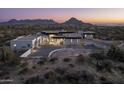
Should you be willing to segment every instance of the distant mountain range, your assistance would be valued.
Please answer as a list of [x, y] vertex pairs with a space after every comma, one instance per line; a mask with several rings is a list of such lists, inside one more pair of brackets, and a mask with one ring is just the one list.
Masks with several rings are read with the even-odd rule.
[[45, 25], [49, 24], [47, 25], [52, 24], [56, 24], [58, 23], [52, 20], [45, 19], [41, 19], [29, 20], [31, 19], [21, 20], [12, 19], [6, 22], [2, 22], [1, 24], [14, 24], [12, 25], [16, 24], [14, 25], [19, 24], [30, 24], [35, 25], [36, 24]]
[[6, 22], [1, 22], [0, 24], [14, 25], [16, 25], [21, 24], [19, 25], [24, 24], [38, 25], [58, 25], [56, 24], [61, 25], [61, 24], [64, 25], [73, 25], [77, 26], [78, 24], [78, 26], [83, 25], [91, 25], [93, 24], [82, 22], [82, 21], [77, 19], [73, 17], [68, 20], [62, 23], [55, 22], [54, 20], [50, 19], [51, 20], [47, 19], [31, 19], [33, 20], [28, 19], [24, 20], [20, 20], [12, 19]]

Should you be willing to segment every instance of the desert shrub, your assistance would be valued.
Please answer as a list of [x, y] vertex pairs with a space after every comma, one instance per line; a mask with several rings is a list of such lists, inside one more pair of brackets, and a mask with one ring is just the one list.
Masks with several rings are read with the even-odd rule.
[[53, 63], [59, 59], [57, 58], [52, 58], [48, 61], [52, 63]]
[[85, 57], [84, 56], [80, 54], [80, 56], [79, 54], [76, 58], [76, 63], [80, 63], [78, 64], [83, 63], [85, 62]]
[[9, 48], [4, 47], [3, 46], [2, 51], [0, 59], [1, 58], [0, 60], [4, 62], [5, 63], [10, 63], [10, 65], [16, 65], [20, 64], [20, 58], [11, 51], [10, 50]]
[[99, 76], [100, 82], [98, 83], [105, 84], [112, 84], [114, 82], [109, 81], [105, 76], [101, 76], [100, 78]]
[[60, 75], [53, 71], [49, 71], [44, 74], [44, 78], [46, 79], [45, 83], [53, 84], [54, 82], [54, 84], [59, 82], [57, 80], [59, 79], [57, 79], [59, 76]]
[[45, 61], [41, 60], [36, 63], [40, 65], [41, 65], [45, 64]]
[[10, 79], [10, 77], [8, 76], [6, 76], [5, 79]]
[[64, 74], [66, 72], [66, 68], [62, 67], [57, 67], [56, 69], [55, 67], [55, 72], [60, 74]]
[[97, 62], [95, 58], [91, 57], [89, 55], [85, 57], [85, 61], [87, 65], [94, 68], [95, 67]]
[[73, 68], [75, 65], [70, 63], [69, 65], [68, 63], [69, 67]]
[[110, 60], [103, 60], [102, 62], [98, 62], [96, 65], [97, 71], [106, 71], [111, 72], [111, 70], [113, 67], [112, 61]]
[[95, 58], [97, 62], [96, 63], [96, 67], [97, 71], [101, 71], [106, 70], [110, 72], [111, 72], [112, 64], [113, 63], [109, 60], [107, 60], [107, 58], [104, 52], [103, 53], [101, 52], [99, 53], [94, 53], [90, 54], [90, 57]]
[[36, 69], [36, 66], [32, 66], [33, 69]]
[[124, 71], [124, 66], [122, 65], [121, 65], [117, 67], [121, 72], [123, 75]]
[[40, 84], [44, 83], [44, 78], [42, 78], [39, 76], [35, 76], [31, 77], [25, 81], [23, 82], [26, 84]]
[[71, 60], [71, 58], [64, 58], [63, 61], [66, 62], [70, 62]]
[[48, 61], [48, 58], [46, 57], [40, 59], [43, 61], [46, 62]]
[[25, 74], [30, 70], [26, 67], [22, 69], [17, 73], [20, 74]]
[[85, 71], [85, 70], [81, 72], [80, 75], [80, 83], [87, 83], [92, 84], [90, 83], [95, 83], [95, 78], [93, 74], [88, 71]]
[[22, 81], [25, 79], [22, 77], [19, 79]]
[[48, 61], [48, 59], [44, 57], [45, 58], [41, 58], [40, 61], [36, 62], [38, 63], [36, 64], [43, 65]]
[[25, 67], [29, 64], [27, 62], [23, 62], [25, 63], [20, 64], [20, 67]]
[[44, 76], [46, 79], [50, 79], [54, 77], [55, 76], [55, 72], [51, 71], [47, 72], [44, 74]]
[[119, 48], [120, 47], [117, 47], [113, 45], [112, 45], [108, 51], [107, 54], [108, 57], [114, 60], [118, 60], [119, 61], [124, 62], [124, 50]]
[[103, 51], [103, 53], [101, 52], [99, 53], [92, 53], [88, 56], [95, 58], [97, 60], [104, 60], [106, 57], [104, 53]]
[[74, 73], [66, 73], [64, 76], [64, 78], [65, 82], [63, 83], [73, 84], [80, 83], [78, 82], [79, 80], [80, 79], [78, 74], [73, 72]]
[[7, 75], [9, 75], [9, 72], [7, 71], [0, 71], [0, 77]]
[[95, 79], [93, 74], [92, 74], [87, 71], [78, 71], [80, 72], [74, 71], [76, 72], [69, 72], [64, 75], [63, 79], [64, 79], [63, 83], [74, 84], [83, 84], [94, 83]]
[[94, 74], [92, 74], [87, 71], [77, 72], [78, 71], [74, 72], [67, 72], [63, 71], [63, 69], [60, 70], [56, 69], [56, 71], [49, 71], [44, 74], [42, 78], [42, 76], [35, 76], [30, 78], [25, 81], [25, 83], [33, 84], [34, 83], [46, 83], [50, 84], [50, 83], [54, 84], [58, 83], [59, 84], [78, 84], [81, 83], [79, 84], [87, 83], [85, 84], [90, 83], [94, 83], [95, 79], [93, 75]]

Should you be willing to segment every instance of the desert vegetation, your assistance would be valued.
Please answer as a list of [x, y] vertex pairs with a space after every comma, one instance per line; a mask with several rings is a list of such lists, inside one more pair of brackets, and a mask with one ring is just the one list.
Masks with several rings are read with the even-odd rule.
[[9, 50], [10, 49], [6, 47], [2, 47], [1, 49], [0, 56], [0, 79], [6, 79], [14, 80], [11, 82], [0, 82], [1, 83], [18, 83], [33, 84], [37, 84], [41, 83], [46, 84], [89, 84], [94, 83], [92, 84], [105, 83], [103, 84], [110, 83], [124, 83], [124, 75], [123, 77], [124, 71], [124, 50], [118, 47], [119, 46], [112, 45], [108, 50], [104, 50], [92, 53], [88, 54], [90, 55], [80, 54], [75, 56], [62, 58], [56, 58], [58, 57], [52, 58], [42, 58], [37, 60], [37, 59], [31, 60], [33, 59], [24, 59], [20, 60], [20, 58]]
[[19, 36], [23, 35], [27, 35], [39, 32], [45, 30], [49, 30], [47, 31], [54, 30], [61, 30], [63, 29], [69, 31], [73, 31], [84, 30], [89, 31], [87, 30], [92, 31], [93, 31], [97, 34], [95, 34], [95, 38], [97, 38], [107, 40], [124, 40], [124, 30], [123, 32], [124, 28], [123, 26], [103, 26], [87, 25], [74, 25], [62, 24], [46, 25], [32, 25], [24, 24], [26, 25], [21, 24], [17, 24], [13, 25], [9, 24], [4, 25], [6, 24], [0, 24], [0, 46], [7, 45], [9, 45], [9, 40], [11, 40]]
[[[41, 59], [37, 61], [34, 62], [27, 60], [24, 61], [14, 67], [10, 67], [8, 68], [12, 70], [7, 70], [3, 71], [1, 68], [0, 76], [4, 78], [15, 79], [15, 81], [10, 83], [15, 83], [34, 84], [99, 84], [100, 83], [104, 84], [119, 83], [124, 83], [123, 75], [124, 73], [124, 64], [123, 60], [118, 59], [121, 58], [123, 59], [123, 56], [119, 54], [123, 53], [123, 51], [120, 51], [121, 49], [115, 46], [111, 46], [108, 50], [109, 51], [98, 52], [92, 53], [88, 55], [87, 56], [82, 54], [72, 57], [68, 57], [60, 59], [56, 58], [46, 59], [48, 58]], [[116, 55], [112, 52], [117, 52], [118, 54], [118, 55]], [[16, 77], [12, 76], [15, 75]], [[113, 54], [114, 56], [114, 57], [112, 56]]]

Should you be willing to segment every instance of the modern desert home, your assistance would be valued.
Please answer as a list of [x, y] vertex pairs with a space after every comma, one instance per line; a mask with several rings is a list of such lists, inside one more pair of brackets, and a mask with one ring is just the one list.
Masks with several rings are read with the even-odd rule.
[[41, 32], [42, 34], [47, 36], [48, 38], [47, 42], [48, 40], [48, 44], [61, 45], [80, 45], [82, 41], [82, 39], [93, 39], [95, 34], [94, 32], [90, 31], [76, 31], [78, 32], [74, 31], [45, 31]]
[[11, 50], [16, 52], [23, 51], [30, 49], [33, 49], [41, 47], [43, 45], [65, 45], [63, 46], [70, 45], [78, 45], [82, 44], [83, 41], [81, 40], [86, 39], [93, 39], [95, 33], [91, 31], [76, 31], [78, 32], [74, 31], [41, 31], [41, 32], [31, 35], [25, 36], [21, 36], [13, 40], [12, 39], [10, 44], [11, 46]]

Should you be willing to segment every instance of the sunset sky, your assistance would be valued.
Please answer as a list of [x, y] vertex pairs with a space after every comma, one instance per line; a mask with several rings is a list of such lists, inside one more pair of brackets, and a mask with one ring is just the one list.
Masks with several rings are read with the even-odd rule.
[[124, 8], [110, 8], [112, 9], [108, 8], [0, 8], [0, 21], [6, 21], [10, 19], [52, 19], [58, 22], [65, 22], [63, 21], [70, 19], [68, 18], [74, 17], [83, 21], [86, 22], [98, 24], [101, 23], [101, 24], [108, 23], [115, 23], [119, 24], [124, 23]]

